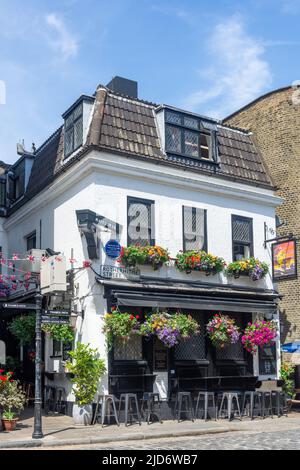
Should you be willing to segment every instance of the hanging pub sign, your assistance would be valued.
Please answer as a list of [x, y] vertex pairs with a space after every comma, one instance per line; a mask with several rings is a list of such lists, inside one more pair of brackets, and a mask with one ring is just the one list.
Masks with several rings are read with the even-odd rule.
[[114, 259], [119, 257], [121, 253], [122, 248], [120, 244], [117, 240], [111, 239], [113, 240], [109, 240], [105, 245], [104, 249], [107, 256]]
[[295, 238], [290, 240], [281, 242], [274, 243], [272, 246], [272, 261], [273, 281], [290, 278], [295, 278], [297, 275], [297, 269], [296, 246], [296, 242]]

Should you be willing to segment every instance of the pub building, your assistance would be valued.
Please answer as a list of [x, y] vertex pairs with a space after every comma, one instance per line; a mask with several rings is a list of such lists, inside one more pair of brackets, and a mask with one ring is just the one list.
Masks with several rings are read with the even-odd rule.
[[[215, 347], [206, 333], [207, 322], [217, 313], [228, 315], [242, 331], [255, 318], [279, 321], [277, 304], [279, 296], [273, 285], [271, 263], [271, 245], [264, 241], [276, 231], [275, 210], [280, 203], [251, 133], [225, 125], [219, 121], [171, 106], [157, 104], [138, 98], [136, 82], [116, 76], [107, 86], [99, 85], [94, 95], [82, 95], [63, 115], [63, 124], [44, 144], [29, 155], [25, 153], [10, 170], [16, 173], [26, 172], [14, 200], [7, 199], [2, 221], [1, 243], [7, 253], [24, 253], [33, 235], [35, 242], [31, 249], [42, 250], [49, 248], [66, 256], [68, 271], [90, 259], [91, 267], [82, 271], [75, 270], [72, 293], [51, 292], [43, 302], [51, 308], [67, 308], [77, 316], [74, 347], [78, 341], [92, 345], [107, 362], [107, 372], [100, 380], [98, 393], [137, 393], [140, 398], [144, 392], [157, 392], [164, 402], [164, 414], [168, 416], [169, 405], [178, 391], [221, 390], [253, 390], [256, 382], [278, 378], [280, 362], [280, 332], [274, 342], [253, 355], [246, 351], [240, 340], [225, 347]], [[168, 349], [157, 337], [132, 334], [129, 339], [115, 338], [113, 347], [108, 350], [104, 331], [105, 315], [116, 311], [138, 316], [141, 324], [153, 312], [190, 315], [199, 323], [199, 332]], [[193, 270], [187, 272], [177, 269], [175, 261], [178, 255], [191, 250], [204, 251], [229, 263], [252, 257], [270, 266], [269, 272], [254, 279], [249, 275], [227, 276], [224, 270], [209, 273]], [[70, 413], [74, 402], [71, 383], [63, 364], [68, 352], [64, 345], [45, 337], [45, 385], [63, 388], [66, 412]], [[138, 264], [130, 268], [120, 260], [121, 247], [150, 246], [168, 249], [170, 260], [154, 270], [151, 265]], [[6, 173], [7, 190], [13, 193], [15, 181]]]

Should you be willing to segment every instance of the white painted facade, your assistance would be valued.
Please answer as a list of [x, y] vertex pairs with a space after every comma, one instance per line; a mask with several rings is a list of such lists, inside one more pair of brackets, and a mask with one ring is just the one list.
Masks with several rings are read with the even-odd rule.
[[[270, 190], [175, 168], [101, 152], [93, 150], [59, 177], [47, 188], [23, 206], [6, 220], [1, 219], [0, 232], [2, 250], [10, 253], [26, 251], [26, 236], [35, 229], [37, 234], [37, 248], [50, 248], [62, 252], [69, 260], [72, 248], [78, 266], [82, 265], [83, 260], [88, 259], [85, 238], [80, 236], [75, 211], [81, 209], [89, 209], [119, 223], [121, 227], [120, 240], [121, 245], [127, 246], [127, 197], [131, 196], [155, 201], [155, 244], [168, 248], [172, 258], [182, 247], [182, 206], [191, 206], [207, 210], [207, 230], [208, 252], [222, 257], [229, 263], [232, 259], [231, 214], [253, 218], [254, 256], [271, 265], [270, 247], [264, 248], [264, 222], [270, 230], [275, 230], [275, 208], [282, 201]], [[90, 269], [78, 273], [75, 282], [76, 297], [75, 303], [79, 312], [84, 311], [84, 319], [78, 316], [76, 328], [76, 339], [89, 344], [99, 350], [101, 357], [107, 357], [104, 335], [101, 331], [103, 323], [103, 317], [107, 310], [106, 301], [103, 297], [103, 287], [95, 282], [95, 275]], [[223, 284], [232, 283], [238, 285], [253, 286], [253, 280], [241, 278], [229, 281], [224, 275], [206, 277], [198, 272], [188, 275], [181, 273], [171, 266], [162, 268], [158, 273], [145, 268], [141, 270], [149, 275], [169, 278], [201, 280]], [[118, 264], [106, 256], [103, 247], [110, 237], [115, 238], [113, 233], [98, 230], [100, 258], [92, 263], [96, 272], [101, 264]], [[68, 400], [73, 401], [71, 393], [71, 384], [62, 374], [57, 376], [56, 383], [64, 386], [69, 391]], [[255, 287], [273, 288], [270, 273], [266, 279], [255, 282]], [[51, 366], [49, 356], [51, 348], [49, 340], [46, 345], [46, 368]], [[102, 379], [99, 389], [108, 392], [107, 375]], [[258, 365], [255, 357], [254, 362], [254, 374], [258, 376]], [[279, 353], [279, 339], [277, 345]]]

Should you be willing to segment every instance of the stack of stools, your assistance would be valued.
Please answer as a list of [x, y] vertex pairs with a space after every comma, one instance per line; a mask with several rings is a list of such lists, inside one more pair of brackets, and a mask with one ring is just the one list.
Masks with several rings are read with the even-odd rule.
[[54, 412], [58, 413], [62, 413], [66, 411], [65, 394], [65, 389], [62, 387], [58, 387], [56, 388], [55, 389], [55, 397], [54, 408]]
[[142, 401], [141, 412], [143, 417], [144, 417], [148, 424], [150, 424], [151, 418], [151, 416], [156, 416], [158, 420], [161, 424], [162, 423], [161, 414], [161, 402], [160, 398], [159, 393], [146, 392], [143, 394]]
[[133, 421], [134, 416], [138, 419], [136, 420], [141, 426], [141, 420], [138, 403], [137, 395], [133, 393], [126, 393], [120, 395], [119, 408], [119, 417], [120, 415], [121, 408], [122, 406], [122, 402], [124, 402], [125, 408], [125, 426], [129, 425], [128, 424], [128, 421], [130, 421], [130, 425]]
[[287, 418], [288, 412], [288, 406], [285, 392], [281, 390], [273, 390], [271, 391], [272, 397], [272, 401], [273, 413], [278, 415], [278, 417], [282, 416], [286, 416]]
[[206, 422], [209, 414], [209, 410], [212, 408], [213, 409], [214, 419], [217, 420], [217, 410], [215, 398], [215, 394], [216, 393], [212, 392], [203, 391], [198, 393], [195, 412], [195, 418], [199, 417], [198, 416], [198, 413], [200, 410], [201, 414], [201, 419], [203, 416]]
[[192, 421], [194, 421], [194, 415], [191, 392], [178, 392], [176, 398], [174, 410], [174, 416], [180, 423], [181, 416], [184, 412], [184, 414], [189, 414]]
[[243, 411], [243, 416], [248, 409], [247, 415], [252, 419], [259, 416], [262, 420], [266, 417], [273, 417], [273, 396], [271, 391], [262, 391], [258, 390], [254, 391], [246, 391], [244, 395], [242, 411]]

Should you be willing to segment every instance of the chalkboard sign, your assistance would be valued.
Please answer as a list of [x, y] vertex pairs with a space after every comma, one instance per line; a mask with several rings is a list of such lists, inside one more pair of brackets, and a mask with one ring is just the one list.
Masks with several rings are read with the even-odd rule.
[[156, 371], [167, 371], [168, 369], [168, 349], [164, 346], [162, 342], [155, 338], [154, 345], [153, 353], [154, 355], [154, 359], [153, 370]]
[[276, 364], [277, 360], [276, 349], [276, 343], [272, 343], [272, 344], [259, 349], [259, 374], [262, 375], [275, 375], [276, 373]]

